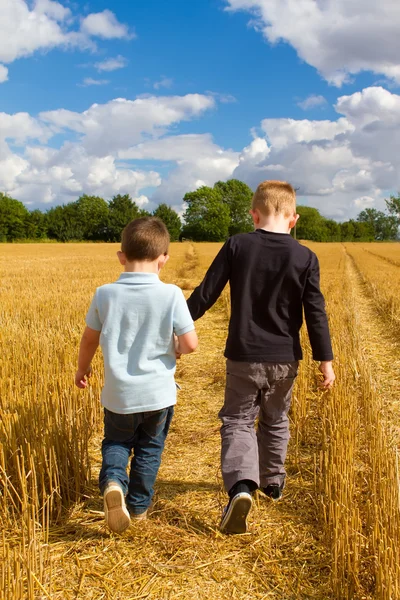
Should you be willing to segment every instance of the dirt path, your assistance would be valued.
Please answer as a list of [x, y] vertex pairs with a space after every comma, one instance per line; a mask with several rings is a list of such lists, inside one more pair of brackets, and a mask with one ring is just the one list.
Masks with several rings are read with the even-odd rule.
[[368, 360], [378, 389], [381, 397], [385, 420], [389, 430], [395, 437], [396, 443], [400, 446], [400, 336], [397, 330], [381, 317], [377, 309], [376, 300], [371, 294], [367, 286], [364, 282], [357, 263], [346, 249], [347, 272], [357, 299], [357, 318], [360, 336], [363, 341], [363, 351]]
[[[227, 499], [222, 487], [219, 463], [220, 446], [218, 412], [223, 401], [225, 361], [223, 355], [227, 324], [226, 300], [222, 298], [196, 325], [200, 341], [199, 351], [181, 359], [177, 372], [177, 380], [182, 386], [170, 435], [168, 439], [156, 488], [153, 513], [147, 521], [134, 525], [122, 536], [114, 536], [105, 529], [102, 514], [102, 502], [98, 494], [96, 482], [100, 456], [100, 433], [93, 441], [94, 470], [92, 485], [87, 491], [88, 501], [74, 508], [66, 522], [53, 529], [50, 535], [50, 551], [53, 558], [53, 578], [57, 582], [52, 598], [127, 600], [152, 599], [217, 600], [232, 599], [327, 600], [332, 597], [329, 590], [329, 573], [330, 559], [320, 533], [314, 496], [313, 457], [309, 447], [295, 453], [292, 442], [287, 463], [289, 478], [284, 498], [280, 503], [273, 503], [260, 495], [256, 498], [249, 522], [249, 532], [242, 536], [222, 536], [218, 529], [221, 510]], [[193, 267], [195, 262], [192, 252], [187, 270], [183, 269], [179, 276], [186, 276], [186, 295], [190, 295], [190, 288], [200, 279], [204, 269]]]

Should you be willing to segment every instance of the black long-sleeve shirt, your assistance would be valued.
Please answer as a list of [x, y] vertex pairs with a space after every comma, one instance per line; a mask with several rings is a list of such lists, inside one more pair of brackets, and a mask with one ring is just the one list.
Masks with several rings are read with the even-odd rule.
[[202, 283], [196, 288], [188, 300], [188, 305], [193, 319], [197, 320], [214, 304], [229, 280], [231, 299], [231, 313], [225, 356], [232, 360], [250, 362], [291, 362], [302, 358], [299, 334], [303, 319], [303, 307], [314, 360], [322, 361], [331, 360], [333, 356], [324, 299], [320, 290], [318, 258], [310, 249], [301, 245], [288, 234], [276, 233], [259, 229], [251, 233], [236, 235], [228, 239], [209, 268]]

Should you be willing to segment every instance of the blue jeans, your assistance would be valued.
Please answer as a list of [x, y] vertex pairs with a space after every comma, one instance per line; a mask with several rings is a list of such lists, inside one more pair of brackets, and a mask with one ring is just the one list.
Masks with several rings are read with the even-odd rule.
[[[157, 411], [128, 414], [116, 414], [104, 408], [104, 438], [102, 444], [102, 465], [99, 477], [99, 486], [102, 494], [106, 486], [111, 481], [116, 482], [121, 486], [126, 497], [127, 509], [134, 514], [140, 514], [147, 510], [150, 505], [154, 491], [153, 488], [159, 468], [165, 441], [170, 425], [174, 410], [173, 406]], [[126, 468], [133, 449], [133, 455], [131, 461], [129, 480]]]

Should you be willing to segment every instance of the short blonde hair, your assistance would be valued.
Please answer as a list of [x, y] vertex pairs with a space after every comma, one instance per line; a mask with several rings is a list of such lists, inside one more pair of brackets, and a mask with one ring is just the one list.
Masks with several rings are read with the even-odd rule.
[[262, 215], [267, 216], [283, 214], [286, 217], [292, 216], [296, 210], [296, 194], [294, 189], [289, 183], [282, 181], [269, 180], [260, 183], [255, 192], [252, 199], [252, 210], [258, 209]]

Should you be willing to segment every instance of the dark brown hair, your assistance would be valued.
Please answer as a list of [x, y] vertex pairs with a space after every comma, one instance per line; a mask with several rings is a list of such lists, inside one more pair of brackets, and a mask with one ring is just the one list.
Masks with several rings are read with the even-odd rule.
[[257, 188], [252, 200], [252, 206], [253, 210], [258, 209], [260, 213], [266, 216], [283, 214], [286, 217], [292, 216], [296, 210], [296, 194], [294, 189], [288, 182], [271, 180], [262, 182]]
[[125, 254], [128, 261], [152, 261], [163, 254], [167, 254], [170, 240], [169, 233], [163, 221], [156, 217], [143, 217], [131, 221], [124, 229], [122, 233], [121, 250]]

